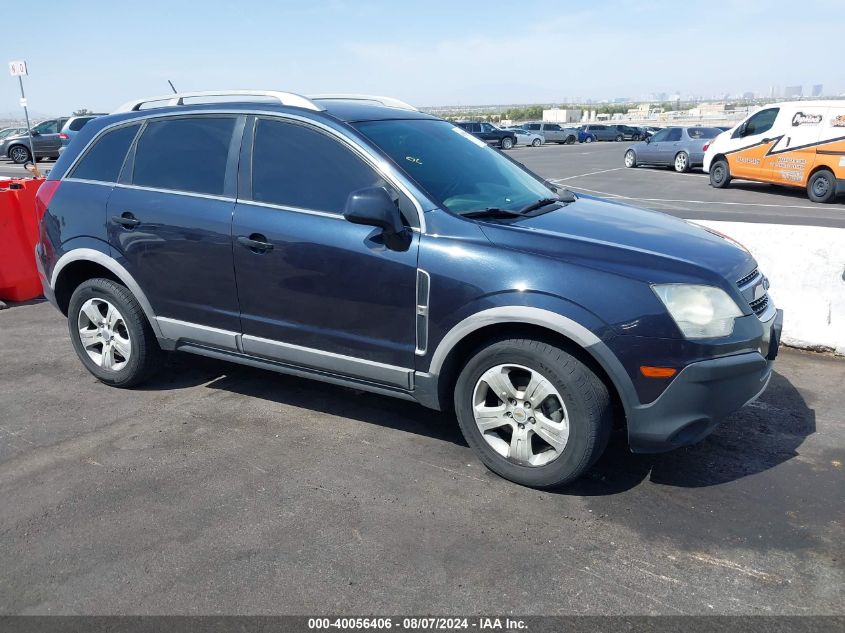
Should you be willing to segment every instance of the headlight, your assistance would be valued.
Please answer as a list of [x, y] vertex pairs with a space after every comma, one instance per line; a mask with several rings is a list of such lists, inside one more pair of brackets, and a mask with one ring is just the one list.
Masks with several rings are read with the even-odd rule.
[[742, 316], [742, 311], [726, 292], [717, 287], [702, 285], [674, 284], [665, 284], [661, 285], [652, 285], [653, 289], [685, 337], [691, 339], [727, 336], [732, 333], [736, 317]]

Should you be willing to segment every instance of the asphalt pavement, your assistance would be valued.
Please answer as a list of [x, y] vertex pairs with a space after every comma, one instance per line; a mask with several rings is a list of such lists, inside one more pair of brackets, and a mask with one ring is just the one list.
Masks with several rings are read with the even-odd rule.
[[727, 189], [714, 189], [709, 184], [709, 177], [698, 168], [682, 175], [667, 167], [646, 167], [624, 168], [623, 157], [631, 142], [599, 142], [588, 144], [564, 145], [547, 145], [537, 148], [517, 146], [509, 155], [537, 173], [577, 192], [615, 199], [628, 204], [650, 208], [688, 219], [698, 219], [834, 227], [845, 228], [845, 196], [839, 196], [834, 204], [816, 204], [807, 199], [806, 190], [755, 182], [734, 180]]
[[617, 431], [605, 455], [582, 480], [554, 494], [516, 486], [486, 471], [463, 441], [453, 418], [411, 403], [186, 355], [173, 355], [165, 372], [141, 389], [117, 390], [98, 383], [74, 357], [63, 317], [46, 303], [33, 302], [0, 312], [0, 614], [729, 614], [845, 614], [845, 452], [844, 361], [816, 354], [783, 350], [770, 386], [760, 400], [731, 417], [700, 445], [662, 455], [631, 455]]

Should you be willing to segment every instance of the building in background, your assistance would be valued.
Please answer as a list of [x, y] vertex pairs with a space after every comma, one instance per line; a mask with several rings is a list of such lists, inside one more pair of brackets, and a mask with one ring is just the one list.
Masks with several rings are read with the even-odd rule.
[[559, 123], [569, 123], [582, 121], [582, 111], [579, 109], [567, 109], [553, 108], [543, 110], [542, 120], [545, 121]]
[[812, 90], [811, 93], [813, 97], [818, 97], [822, 96], [823, 92], [823, 84], [816, 84], [812, 86]]
[[783, 96], [786, 99], [801, 97], [803, 94], [802, 86], [798, 85], [799, 86], [785, 86]]

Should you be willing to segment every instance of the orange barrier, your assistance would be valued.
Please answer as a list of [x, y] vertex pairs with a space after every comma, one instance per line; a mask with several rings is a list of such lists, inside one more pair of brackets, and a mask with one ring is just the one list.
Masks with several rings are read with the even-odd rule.
[[0, 181], [0, 299], [15, 301], [24, 301], [38, 297], [43, 293], [35, 262], [34, 248], [38, 238], [38, 221], [35, 210], [35, 198], [38, 188], [44, 182], [43, 178]]

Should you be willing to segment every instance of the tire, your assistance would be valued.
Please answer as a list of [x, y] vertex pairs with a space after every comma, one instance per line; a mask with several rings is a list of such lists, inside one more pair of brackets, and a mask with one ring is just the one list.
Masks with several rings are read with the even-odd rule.
[[538, 147], [541, 145], [541, 141], [539, 138], [535, 138], [532, 142], [531, 145], [534, 147]]
[[616, 136], [615, 139], [616, 142], [620, 142], [624, 140], [624, 139], [623, 135], [620, 134]]
[[711, 186], [715, 188], [724, 188], [728, 186], [731, 180], [730, 172], [728, 162], [723, 157], [713, 162], [710, 167], [709, 176]]
[[7, 152], [8, 157], [16, 164], [23, 164], [31, 160], [31, 154], [29, 149], [22, 145], [13, 145]]
[[633, 168], [637, 166], [636, 153], [630, 149], [625, 152], [624, 158], [624, 164], [626, 168]]
[[592, 143], [593, 141], [593, 137], [591, 136], [587, 136], [585, 139], [584, 143]]
[[685, 173], [690, 170], [689, 160], [689, 156], [686, 152], [682, 151], [677, 153], [674, 158], [673, 163], [674, 170], [679, 173]]
[[566, 144], [567, 144], [571, 145], [576, 143], [577, 139], [575, 136], [569, 135], [566, 140]]
[[[86, 369], [102, 382], [114, 387], [132, 387], [148, 379], [161, 365], [164, 355], [146, 317], [137, 301], [127, 288], [109, 279], [95, 278], [84, 282], [77, 287], [71, 297], [68, 310], [68, 325], [73, 347]], [[97, 323], [98, 314], [101, 321]]]
[[501, 141], [501, 149], [506, 150], [508, 150], [512, 148], [514, 144], [512, 139], [509, 137], [504, 137]]
[[640, 140], [640, 136], [639, 134], [635, 134], [633, 135], [632, 136], [632, 141], [636, 142]]
[[[502, 339], [479, 349], [465, 365], [458, 378], [455, 389], [455, 408], [459, 424], [466, 441], [490, 470], [515, 483], [537, 488], [554, 488], [576, 479], [599, 458], [607, 443], [612, 423], [610, 396], [604, 383], [583, 363], [562, 349], [541, 341], [526, 339]], [[532, 376], [547, 395], [538, 402], [535, 398], [529, 407], [524, 393]], [[476, 420], [476, 411], [486, 414], [481, 421], [489, 425], [483, 434]], [[508, 394], [512, 395], [515, 404], [506, 403]], [[502, 391], [491, 389], [488, 379]]]
[[833, 173], [826, 169], [822, 169], [812, 174], [807, 185], [807, 193], [810, 200], [817, 203], [827, 203], [833, 201], [837, 193], [837, 182]]

